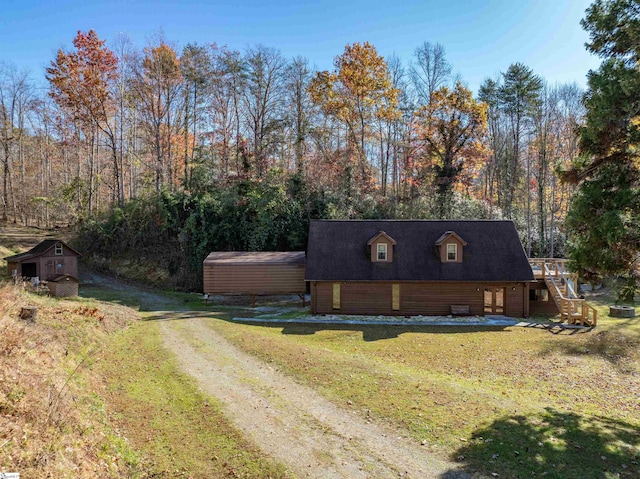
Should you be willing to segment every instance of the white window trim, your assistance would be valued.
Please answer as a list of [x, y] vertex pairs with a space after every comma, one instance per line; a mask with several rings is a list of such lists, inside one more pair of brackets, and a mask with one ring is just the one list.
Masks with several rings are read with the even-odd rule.
[[55, 245], [54, 248], [55, 255], [63, 255], [63, 245], [60, 243], [59, 243]]
[[[446, 260], [454, 262], [457, 261], [458, 255], [458, 245], [454, 243], [448, 243], [446, 246]], [[449, 258], [450, 252], [450, 247], [453, 247], [453, 251], [452, 251], [454, 255], [453, 259]]]
[[[377, 245], [376, 250], [377, 248], [376, 257], [377, 261], [388, 261], [388, 245], [385, 243], [377, 243]], [[381, 258], [380, 255], [382, 253], [384, 254], [384, 258]]]

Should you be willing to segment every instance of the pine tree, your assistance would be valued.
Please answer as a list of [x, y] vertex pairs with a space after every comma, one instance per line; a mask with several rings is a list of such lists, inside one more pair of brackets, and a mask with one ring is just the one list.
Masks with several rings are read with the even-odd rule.
[[640, 157], [637, 152], [640, 142], [640, 72], [638, 61], [640, 57], [640, 10], [635, 0], [596, 0], [588, 10], [582, 25], [591, 35], [587, 47], [591, 52], [603, 57], [604, 61], [598, 70], [589, 73], [589, 88], [584, 100], [587, 111], [586, 124], [581, 128], [580, 155], [574, 162], [573, 167], [564, 173], [564, 179], [579, 183], [579, 189], [573, 200], [567, 222], [570, 237], [569, 254], [578, 273], [588, 279], [604, 276], [621, 275], [627, 277], [627, 285], [618, 296], [621, 301], [632, 301], [637, 288], [640, 258]]

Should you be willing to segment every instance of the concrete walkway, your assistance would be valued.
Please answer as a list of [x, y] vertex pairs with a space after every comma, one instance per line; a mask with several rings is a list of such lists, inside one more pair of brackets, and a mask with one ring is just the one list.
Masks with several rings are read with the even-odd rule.
[[506, 316], [489, 316], [481, 317], [477, 316], [461, 317], [435, 316], [412, 316], [407, 318], [403, 317], [383, 316], [359, 316], [351, 315], [347, 316], [329, 315], [324, 316], [320, 315], [304, 316], [297, 318], [280, 318], [275, 315], [262, 315], [254, 317], [235, 317], [231, 319], [237, 322], [258, 324], [262, 323], [303, 324], [335, 324], [358, 325], [405, 326], [500, 326], [505, 327], [522, 325], [530, 326], [532, 323]]
[[386, 316], [331, 315], [303, 315], [297, 318], [289, 314], [285, 317], [280, 317], [277, 308], [262, 308], [271, 311], [254, 317], [233, 317], [233, 321], [242, 323], [259, 324], [336, 325], [378, 326], [445, 326], [468, 327], [522, 327], [552, 329], [556, 328], [565, 329], [584, 329], [588, 327], [555, 322], [529, 321], [502, 315], [454, 317], [450, 316], [414, 316], [408, 317]]

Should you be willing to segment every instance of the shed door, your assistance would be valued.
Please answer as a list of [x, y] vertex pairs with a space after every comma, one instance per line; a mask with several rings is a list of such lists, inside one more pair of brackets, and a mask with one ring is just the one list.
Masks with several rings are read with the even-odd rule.
[[25, 263], [21, 264], [21, 276], [27, 278], [32, 278], [37, 276], [37, 268], [36, 263]]
[[54, 276], [55, 272], [54, 266], [54, 262], [53, 260], [49, 260], [46, 264], [46, 273], [45, 278], [49, 278], [53, 276]]

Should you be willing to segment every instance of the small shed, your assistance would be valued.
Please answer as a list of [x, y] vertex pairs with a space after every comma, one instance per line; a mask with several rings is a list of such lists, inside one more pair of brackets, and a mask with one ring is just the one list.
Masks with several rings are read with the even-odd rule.
[[46, 239], [28, 251], [26, 252], [4, 258], [7, 262], [7, 272], [9, 276], [28, 278], [39, 278], [46, 281], [53, 277], [66, 274], [78, 278], [78, 260], [81, 254], [60, 240], [54, 239]]
[[75, 277], [69, 274], [62, 274], [50, 278], [46, 283], [51, 295], [57, 297], [72, 297], [78, 295], [78, 290], [79, 280]]
[[305, 275], [305, 251], [295, 252], [211, 252], [203, 263], [203, 292], [208, 295], [248, 295], [252, 296], [290, 294], [298, 294], [302, 295], [306, 292]]

